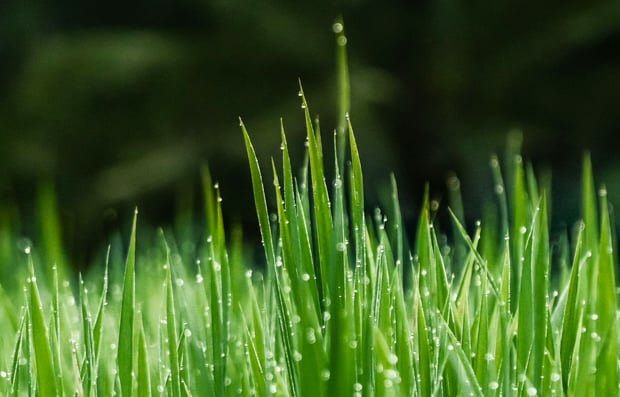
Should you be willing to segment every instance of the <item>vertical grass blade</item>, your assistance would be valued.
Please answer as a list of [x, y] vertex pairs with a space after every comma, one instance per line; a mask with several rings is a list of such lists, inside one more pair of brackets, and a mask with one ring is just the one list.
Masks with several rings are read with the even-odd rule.
[[124, 274], [120, 321], [119, 328], [117, 364], [118, 376], [120, 383], [120, 389], [123, 397], [131, 396], [133, 392], [133, 388], [134, 330], [135, 296], [135, 270], [136, 244], [137, 208], [134, 215]]
[[31, 326], [31, 333], [36, 369], [38, 395], [45, 397], [55, 397], [58, 393], [58, 379], [56, 375], [56, 369], [53, 362], [51, 346], [50, 345], [50, 333], [45, 324], [44, 315], [33, 264], [32, 257], [28, 254], [30, 269], [30, 279], [28, 285], [28, 309]]

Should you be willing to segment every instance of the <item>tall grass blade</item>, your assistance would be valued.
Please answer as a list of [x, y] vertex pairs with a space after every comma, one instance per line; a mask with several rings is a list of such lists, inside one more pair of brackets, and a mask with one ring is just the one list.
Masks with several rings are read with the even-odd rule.
[[133, 362], [135, 350], [134, 349], [134, 326], [135, 302], [135, 275], [136, 241], [137, 211], [136, 208], [134, 215], [124, 274], [120, 321], [119, 328], [117, 364], [121, 392], [123, 397], [131, 396], [133, 393]]

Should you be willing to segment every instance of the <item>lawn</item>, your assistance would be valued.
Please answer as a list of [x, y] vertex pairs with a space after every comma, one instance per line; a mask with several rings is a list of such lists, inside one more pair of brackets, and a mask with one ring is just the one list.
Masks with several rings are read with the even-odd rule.
[[[548, 182], [539, 183], [532, 167], [515, 151], [503, 163], [493, 156], [490, 163], [496, 198], [476, 225], [465, 224], [457, 179], [450, 181], [450, 205], [438, 207], [424, 194], [415, 235], [407, 237], [402, 221], [396, 181], [392, 178], [391, 205], [368, 213], [363, 175], [363, 157], [372, 155], [371, 148], [358, 147], [347, 111], [349, 104], [344, 32], [336, 23], [341, 121], [333, 135], [321, 132], [300, 85], [301, 110], [307, 133], [304, 167], [293, 171], [284, 126], [281, 130], [280, 159], [261, 165], [252, 145], [252, 135], [241, 120], [241, 135], [247, 150], [251, 180], [241, 181], [253, 194], [264, 252], [264, 264], [250, 263], [238, 232], [229, 232], [223, 220], [221, 192], [206, 167], [202, 170], [205, 220], [200, 231], [179, 235], [166, 228], [140, 233], [138, 209], [127, 241], [113, 241], [103, 258], [82, 275], [76, 275], [64, 257], [53, 189], [41, 189], [38, 205], [42, 239], [37, 246], [13, 233], [13, 225], [4, 217], [0, 232], [0, 395], [167, 396], [490, 396], [619, 395], [616, 266], [614, 232], [604, 187], [596, 190], [589, 156], [583, 156], [582, 219], [574, 229], [550, 236]], [[452, 222], [444, 225], [434, 221], [439, 211], [448, 212]], [[324, 139], [334, 139], [334, 152], [323, 152]], [[275, 200], [267, 202], [265, 189], [273, 189]]]

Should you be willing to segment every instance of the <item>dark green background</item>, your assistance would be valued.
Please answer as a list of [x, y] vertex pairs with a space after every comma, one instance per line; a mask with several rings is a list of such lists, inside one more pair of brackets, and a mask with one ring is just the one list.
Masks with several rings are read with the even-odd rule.
[[480, 202], [493, 187], [487, 165], [490, 152], [501, 152], [509, 130], [522, 130], [525, 158], [553, 170], [554, 226], [569, 225], [578, 217], [578, 182], [582, 152], [592, 150], [597, 179], [608, 183], [612, 202], [618, 202], [620, 175], [615, 143], [620, 124], [620, 3], [616, 1], [462, 1], [456, 0], [381, 2], [363, 0], [299, 2], [285, 1], [84, 1], [4, 0], [0, 6], [0, 202], [21, 233], [37, 236], [32, 224], [36, 186], [42, 180], [55, 180], [67, 245], [76, 261], [85, 261], [94, 248], [106, 242], [108, 231], [129, 220], [133, 206], [140, 206], [142, 223], [171, 224], [179, 197], [198, 197], [199, 165], [208, 160], [214, 178], [220, 181], [228, 221], [240, 221], [250, 236], [256, 233], [248, 170], [237, 117], [243, 116], [266, 167], [270, 156], [279, 156], [279, 117], [283, 117], [298, 167], [302, 157], [304, 136], [297, 81], [301, 77], [313, 114], [318, 114], [327, 137], [336, 124], [335, 47], [331, 24], [342, 13], [347, 31], [352, 90], [351, 114], [362, 154], [370, 206], [379, 203], [391, 170], [396, 172], [403, 198], [406, 219], [413, 220], [425, 181], [430, 181], [434, 197], [444, 197], [444, 180], [452, 169], [461, 177], [468, 212], [473, 219], [480, 215]]

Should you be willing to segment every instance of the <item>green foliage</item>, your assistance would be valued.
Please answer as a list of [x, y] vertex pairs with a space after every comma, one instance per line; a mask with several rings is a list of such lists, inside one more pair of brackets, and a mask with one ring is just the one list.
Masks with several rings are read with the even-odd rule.
[[[246, 126], [241, 122], [266, 264], [263, 268], [247, 263], [236, 233], [228, 244], [222, 213], [222, 196], [206, 167], [203, 171], [205, 212], [204, 233], [184, 232], [182, 238], [166, 230], [137, 235], [137, 210], [133, 222], [125, 259], [108, 251], [104, 269], [95, 267], [75, 284], [59, 245], [53, 190], [41, 189], [43, 253], [30, 246], [3, 250], [0, 274], [12, 266], [25, 291], [3, 280], [0, 291], [0, 394], [7, 395], [150, 396], [154, 395], [283, 396], [331, 396], [470, 395], [474, 396], [607, 395], [619, 389], [615, 243], [605, 188], [601, 188], [597, 202], [589, 156], [584, 159], [582, 190], [583, 219], [571, 249], [561, 250], [560, 263], [573, 263], [566, 275], [552, 273], [551, 239], [548, 220], [551, 206], [547, 183], [539, 183], [532, 168], [514, 151], [504, 175], [495, 156], [490, 162], [499, 202], [491, 221], [478, 223], [470, 236], [464, 223], [458, 183], [450, 183], [455, 211], [451, 211], [453, 235], [448, 239], [434, 220], [433, 204], [425, 193], [412, 249], [408, 250], [401, 217], [396, 181], [392, 179], [392, 208], [366, 216], [361, 156], [346, 110], [348, 99], [341, 97], [345, 132], [335, 131], [333, 157], [325, 155], [318, 122], [313, 123], [308, 103], [300, 86], [300, 92], [307, 137], [307, 166], [295, 178], [283, 125], [281, 167], [272, 160], [274, 203], [268, 203], [262, 168]], [[324, 170], [333, 158], [333, 179], [330, 184]]]

